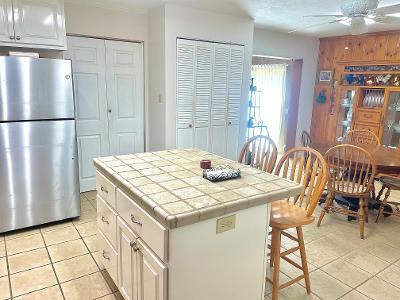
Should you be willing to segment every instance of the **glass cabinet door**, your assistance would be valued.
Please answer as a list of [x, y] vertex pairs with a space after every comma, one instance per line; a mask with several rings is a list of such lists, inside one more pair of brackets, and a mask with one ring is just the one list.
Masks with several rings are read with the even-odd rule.
[[391, 147], [398, 147], [400, 138], [400, 90], [396, 91], [389, 91], [387, 110], [385, 118], [384, 129], [382, 141], [383, 145]]
[[351, 129], [353, 114], [353, 110], [356, 93], [356, 89], [341, 89], [339, 108], [337, 125], [336, 136], [336, 141], [341, 141], [346, 132]]

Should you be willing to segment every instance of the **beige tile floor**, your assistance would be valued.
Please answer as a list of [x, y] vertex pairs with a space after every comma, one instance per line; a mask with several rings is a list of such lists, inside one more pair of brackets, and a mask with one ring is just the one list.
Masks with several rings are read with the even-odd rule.
[[[315, 224], [304, 227], [307, 259], [309, 265], [312, 294], [308, 296], [305, 290], [303, 281], [281, 291], [281, 300], [292, 299], [325, 299], [362, 300], [372, 299], [376, 300], [393, 299], [400, 299], [400, 218], [393, 216], [383, 219], [379, 224], [375, 224], [376, 212], [372, 211], [369, 215], [369, 222], [366, 226], [366, 240], [359, 239], [359, 230], [358, 223], [347, 222], [344, 216], [330, 214], [326, 215], [320, 228], [316, 228]], [[281, 283], [298, 276], [301, 272], [282, 260], [281, 265]], [[293, 245], [292, 241], [285, 238], [283, 242], [283, 249], [289, 248]], [[266, 300], [271, 299], [272, 286], [267, 283]], [[400, 193], [392, 191], [391, 200], [400, 201]], [[296, 261], [300, 263], [299, 255], [291, 255]], [[316, 212], [316, 216], [319, 216], [320, 208]]]
[[5, 234], [0, 236], [0, 299], [13, 299], [24, 300], [47, 299], [51, 300], [64, 299], [122, 299], [106, 273], [100, 268], [97, 262], [96, 217], [96, 204], [94, 191], [81, 195], [81, 204], [82, 214], [80, 218], [70, 221], [66, 221]]
[[[99, 267], [97, 262], [96, 227], [96, 204], [94, 191], [81, 195], [82, 216], [78, 219], [6, 234], [0, 236], [0, 299], [121, 299], [110, 279]], [[392, 217], [386, 218], [379, 224], [374, 224], [375, 214], [371, 211], [370, 222], [366, 227], [366, 240], [359, 240], [358, 223], [349, 223], [340, 215], [327, 215], [319, 229], [313, 224], [304, 228], [307, 253], [310, 271], [312, 294], [307, 296], [303, 281], [281, 291], [281, 299], [344, 299], [349, 300], [362, 299], [400, 299], [400, 225], [400, 218]], [[281, 265], [281, 282], [300, 275], [298, 271], [283, 261]], [[271, 286], [267, 285], [265, 300], [270, 300]], [[283, 249], [292, 246], [291, 241], [283, 239]], [[392, 192], [392, 198], [400, 200], [400, 193]], [[299, 261], [299, 256], [292, 254], [292, 258]]]

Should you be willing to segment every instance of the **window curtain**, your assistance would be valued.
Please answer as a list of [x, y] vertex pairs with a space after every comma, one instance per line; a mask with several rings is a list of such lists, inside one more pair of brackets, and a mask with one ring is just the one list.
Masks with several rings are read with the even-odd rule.
[[279, 151], [283, 151], [284, 147], [285, 131], [284, 133], [285, 125], [285, 100], [286, 80], [287, 64], [267, 64], [263, 65], [252, 65], [252, 76], [254, 80], [254, 85], [257, 87], [258, 95], [260, 102], [260, 117], [268, 127], [268, 130], [271, 137], [277, 145]]

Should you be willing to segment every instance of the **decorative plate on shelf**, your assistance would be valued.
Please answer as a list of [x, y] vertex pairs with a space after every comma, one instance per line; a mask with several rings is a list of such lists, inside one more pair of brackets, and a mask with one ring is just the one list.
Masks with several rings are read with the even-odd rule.
[[240, 169], [236, 169], [230, 166], [226, 165], [221, 165], [223, 166], [218, 166], [214, 168], [210, 169], [203, 170], [203, 178], [204, 178], [212, 182], [216, 182], [226, 180], [238, 178], [242, 175]]

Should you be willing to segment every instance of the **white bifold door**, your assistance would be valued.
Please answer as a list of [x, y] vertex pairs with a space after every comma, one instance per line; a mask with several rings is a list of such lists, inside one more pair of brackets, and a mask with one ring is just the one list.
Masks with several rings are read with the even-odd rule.
[[241, 100], [244, 52], [244, 46], [182, 39], [177, 39], [177, 148], [197, 148], [209, 151], [219, 155], [233, 159], [237, 158], [238, 149]]
[[78, 37], [68, 37], [68, 49], [65, 53], [65, 58], [72, 59], [77, 133], [79, 161], [79, 175], [81, 192], [95, 189], [95, 171], [92, 158], [104, 156], [144, 152], [144, 94], [143, 47], [141, 43], [135, 43]]

